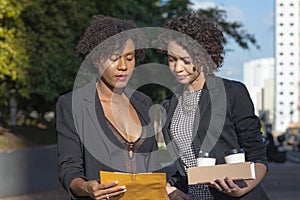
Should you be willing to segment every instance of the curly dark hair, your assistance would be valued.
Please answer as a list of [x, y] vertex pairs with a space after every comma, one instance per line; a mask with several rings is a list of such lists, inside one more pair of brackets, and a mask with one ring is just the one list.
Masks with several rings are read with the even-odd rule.
[[[189, 52], [193, 60], [194, 65], [198, 71], [203, 71], [205, 75], [211, 74], [216, 71], [222, 66], [224, 57], [223, 34], [221, 27], [219, 26], [211, 19], [201, 16], [194, 12], [190, 12], [185, 15], [172, 20], [167, 21], [162, 27], [171, 30], [169, 31], [164, 31], [158, 38], [158, 44], [156, 44], [162, 48], [160, 49], [165, 49], [169, 41], [174, 41], [180, 45]], [[212, 59], [213, 63], [208, 61], [207, 56], [208, 56]], [[174, 32], [178, 32], [181, 34], [174, 34]], [[183, 34], [188, 37], [183, 37], [182, 33]]]
[[[101, 62], [116, 52], [123, 52], [125, 44], [128, 39], [132, 39], [136, 47], [140, 47], [144, 45], [140, 44], [145, 42], [145, 35], [140, 31], [136, 27], [135, 23], [130, 20], [125, 20], [113, 17], [101, 15], [96, 15], [92, 17], [92, 21], [90, 25], [86, 30], [83, 35], [76, 48], [77, 57], [84, 60], [92, 51], [93, 55], [90, 55], [93, 60], [99, 62], [100, 57]], [[137, 63], [141, 62], [144, 58], [144, 49], [136, 49], [135, 52], [135, 58]], [[117, 38], [112, 38], [118, 34]]]

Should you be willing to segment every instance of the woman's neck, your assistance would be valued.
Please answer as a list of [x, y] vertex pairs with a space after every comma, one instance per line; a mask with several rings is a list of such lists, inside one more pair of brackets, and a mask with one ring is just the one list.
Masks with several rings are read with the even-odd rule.
[[110, 101], [114, 100], [114, 102], [119, 102], [124, 100], [124, 89], [122, 88], [111, 88], [107, 86], [104, 82], [100, 80], [96, 83], [96, 87], [99, 95], [100, 101]]
[[192, 82], [188, 84], [185, 85], [185, 90], [190, 91], [195, 91], [203, 89], [203, 87], [205, 83], [205, 78], [204, 73], [200, 73], [198, 77]]

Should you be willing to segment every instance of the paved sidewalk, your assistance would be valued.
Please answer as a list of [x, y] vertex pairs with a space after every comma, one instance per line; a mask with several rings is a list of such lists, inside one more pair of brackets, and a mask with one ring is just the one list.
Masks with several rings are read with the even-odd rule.
[[47, 191], [30, 194], [23, 195], [10, 197], [4, 198], [0, 198], [0, 200], [70, 200], [67, 193], [61, 188], [57, 188], [59, 189], [55, 189]]
[[[300, 195], [299, 184], [300, 186], [300, 163], [297, 163], [288, 161], [288, 162], [282, 164], [280, 163], [269, 163], [269, 170], [267, 174], [262, 183], [262, 185], [269, 196], [271, 200], [298, 200]], [[5, 198], [0, 198], [0, 200], [68, 200], [70, 199], [65, 191], [61, 188], [57, 189], [44, 192], [37, 193]]]

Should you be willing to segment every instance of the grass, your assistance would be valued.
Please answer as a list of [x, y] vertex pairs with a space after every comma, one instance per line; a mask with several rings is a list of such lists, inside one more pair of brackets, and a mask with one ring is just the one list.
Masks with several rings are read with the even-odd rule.
[[43, 126], [10, 126], [6, 127], [0, 126], [0, 151], [1, 151], [24, 148], [29, 147], [42, 145], [55, 144], [56, 142], [56, 137], [54, 125], [53, 123], [49, 123], [47, 124], [43, 124]]

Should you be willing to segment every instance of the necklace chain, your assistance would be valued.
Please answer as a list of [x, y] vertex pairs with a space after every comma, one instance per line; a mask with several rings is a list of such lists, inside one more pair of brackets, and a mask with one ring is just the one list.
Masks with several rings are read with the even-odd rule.
[[197, 90], [199, 91], [191, 92], [184, 92], [181, 99], [181, 103], [182, 109], [185, 114], [187, 113], [194, 112], [197, 110], [199, 98], [200, 98], [202, 90]]

